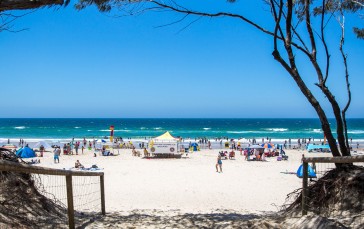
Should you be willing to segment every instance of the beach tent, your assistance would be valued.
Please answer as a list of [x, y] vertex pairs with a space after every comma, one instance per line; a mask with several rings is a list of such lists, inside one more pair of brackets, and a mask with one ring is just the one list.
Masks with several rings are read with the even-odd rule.
[[174, 137], [173, 137], [168, 131], [163, 134], [159, 136], [152, 139], [149, 143], [149, 147], [152, 154], [173, 154], [180, 153], [176, 151], [178, 151], [179, 147], [178, 148], [179, 139]]
[[196, 143], [192, 143], [191, 146], [193, 150], [194, 151], [198, 151], [198, 144]]
[[21, 158], [29, 158], [36, 157], [36, 155], [34, 151], [30, 148], [29, 147], [25, 147], [20, 149], [16, 152], [16, 155]]
[[155, 141], [178, 141], [178, 138], [173, 137], [168, 131], [163, 134], [155, 138], [152, 139]]
[[45, 149], [51, 148], [51, 144], [50, 146], [47, 142], [43, 141], [40, 141], [36, 143], [33, 147], [34, 148], [40, 148], [41, 145], [43, 145]]
[[[308, 177], [311, 178], [316, 178], [317, 176], [311, 166], [308, 165]], [[303, 176], [303, 165], [301, 164], [297, 171], [297, 173], [296, 173], [299, 178], [302, 178]]]

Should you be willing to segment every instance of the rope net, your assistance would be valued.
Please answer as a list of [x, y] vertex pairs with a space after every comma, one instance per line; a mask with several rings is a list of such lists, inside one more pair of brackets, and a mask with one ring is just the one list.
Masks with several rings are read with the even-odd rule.
[[[95, 214], [99, 214], [101, 211], [101, 199], [100, 176], [72, 176], [73, 201], [74, 205], [75, 215], [76, 216], [84, 218], [84, 216], [91, 216]], [[35, 186], [39, 192], [47, 198], [51, 200], [56, 204], [63, 207], [65, 210], [65, 215], [67, 212], [67, 193], [66, 180], [65, 176], [60, 176], [37, 174], [33, 174], [32, 176], [35, 181]]]

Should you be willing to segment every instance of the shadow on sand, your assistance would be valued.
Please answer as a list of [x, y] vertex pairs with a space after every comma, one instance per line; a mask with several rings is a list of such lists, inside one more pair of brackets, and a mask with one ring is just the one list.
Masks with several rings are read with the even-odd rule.
[[148, 227], [155, 228], [250, 228], [253, 224], [252, 220], [257, 219], [262, 216], [251, 214], [239, 214], [228, 212], [224, 212], [205, 214], [177, 214], [169, 215], [152, 212], [144, 213], [146, 212], [132, 211], [128, 215], [116, 212], [114, 213], [110, 213], [103, 217], [99, 217], [87, 223], [78, 228], [144, 228]]

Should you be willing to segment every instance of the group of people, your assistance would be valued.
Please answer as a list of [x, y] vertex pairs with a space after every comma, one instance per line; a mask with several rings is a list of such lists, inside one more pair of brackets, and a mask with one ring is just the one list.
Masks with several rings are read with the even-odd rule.
[[[141, 155], [140, 151], [136, 150], [134, 146], [132, 149], [132, 156], [135, 156], [140, 157]], [[145, 146], [143, 149], [144, 157], [147, 158], [151, 156], [151, 155]]]
[[233, 150], [228, 153], [227, 151], [219, 151], [219, 155], [221, 156], [221, 158], [229, 159], [227, 158], [231, 159], [235, 159], [235, 151]]

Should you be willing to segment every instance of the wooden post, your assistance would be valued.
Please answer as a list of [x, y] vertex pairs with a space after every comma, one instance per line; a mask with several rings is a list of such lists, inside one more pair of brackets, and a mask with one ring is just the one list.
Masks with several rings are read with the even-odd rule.
[[307, 205], [308, 183], [308, 164], [307, 162], [303, 162], [303, 178], [302, 201], [302, 215], [307, 215], [308, 206]]
[[104, 175], [101, 175], [100, 178], [100, 184], [101, 200], [101, 207], [102, 215], [105, 215], [106, 214], [105, 207], [105, 197], [104, 182]]
[[66, 178], [67, 195], [68, 211], [68, 215], [69, 227], [70, 229], [74, 229], [75, 228], [74, 213], [73, 195], [72, 180], [72, 175], [67, 175]]

